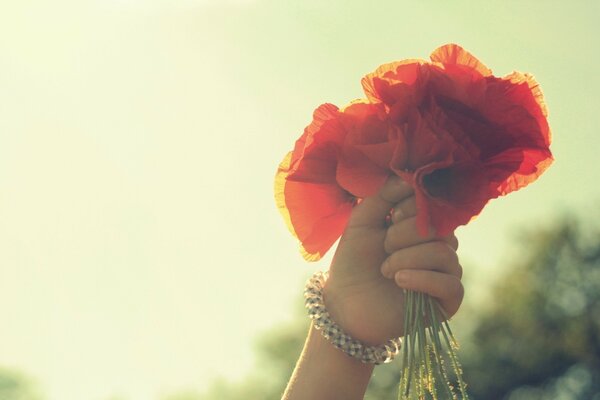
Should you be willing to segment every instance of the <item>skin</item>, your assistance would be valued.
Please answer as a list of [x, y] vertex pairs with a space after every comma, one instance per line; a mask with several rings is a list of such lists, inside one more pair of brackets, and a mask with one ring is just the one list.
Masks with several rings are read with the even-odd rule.
[[[464, 290], [461, 281], [462, 271], [456, 252], [458, 242], [455, 236], [437, 237], [433, 232], [423, 238], [418, 234], [415, 222], [416, 209], [414, 193], [411, 187], [396, 176], [391, 176], [377, 195], [365, 199], [355, 207], [336, 251], [324, 289], [324, 302], [331, 316], [345, 332], [366, 344], [377, 345], [403, 335], [404, 303], [403, 289], [410, 289], [426, 293], [436, 298], [449, 317], [456, 313], [463, 299]], [[373, 371], [373, 366], [353, 359], [331, 345], [311, 326], [304, 348], [284, 394], [282, 400], [347, 400], [362, 399]], [[391, 221], [386, 220], [391, 211]]]

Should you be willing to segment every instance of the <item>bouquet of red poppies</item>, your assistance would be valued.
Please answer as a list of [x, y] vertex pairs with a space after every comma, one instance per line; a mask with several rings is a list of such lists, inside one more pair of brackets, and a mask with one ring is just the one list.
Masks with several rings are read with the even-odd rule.
[[343, 233], [353, 207], [363, 198], [376, 194], [391, 173], [399, 176], [414, 188], [417, 206], [417, 225], [423, 235], [432, 227], [439, 236], [447, 235], [479, 214], [488, 201], [526, 186], [543, 173], [553, 160], [549, 147], [551, 138], [547, 118], [547, 111], [539, 85], [530, 74], [515, 72], [503, 77], [495, 77], [489, 68], [458, 45], [449, 44], [436, 49], [430, 56], [431, 61], [412, 59], [385, 64], [361, 79], [366, 98], [357, 100], [341, 109], [331, 104], [323, 104], [314, 111], [313, 120], [280, 165], [276, 177], [276, 201], [292, 233], [299, 239], [304, 258], [317, 261]]

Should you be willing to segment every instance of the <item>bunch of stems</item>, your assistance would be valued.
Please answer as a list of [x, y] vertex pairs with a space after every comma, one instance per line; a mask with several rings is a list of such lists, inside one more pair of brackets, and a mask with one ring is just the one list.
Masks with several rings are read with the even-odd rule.
[[[456, 353], [458, 345], [448, 323], [448, 319], [444, 311], [435, 300], [428, 295], [422, 293], [406, 290], [405, 295], [404, 339], [401, 351], [401, 376], [399, 390], [399, 400], [449, 399], [458, 400], [468, 400], [465, 384], [462, 377], [462, 370]], [[446, 365], [449, 360], [458, 389], [451, 381]]]

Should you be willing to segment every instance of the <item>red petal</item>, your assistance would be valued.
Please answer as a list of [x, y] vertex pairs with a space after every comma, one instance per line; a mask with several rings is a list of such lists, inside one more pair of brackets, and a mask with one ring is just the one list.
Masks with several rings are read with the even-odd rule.
[[337, 155], [345, 137], [346, 132], [339, 120], [340, 113], [337, 107], [331, 104], [324, 104], [315, 109], [313, 120], [309, 126], [305, 129], [303, 134], [296, 142], [290, 163], [289, 172], [287, 179], [291, 180], [320, 183], [329, 182], [327, 176], [334, 176], [337, 162]]
[[484, 170], [476, 160], [470, 163], [433, 163], [418, 170], [415, 175], [417, 204], [420, 213], [419, 207], [427, 212], [427, 217], [417, 215], [417, 225], [422, 232], [428, 219], [438, 236], [445, 236], [453, 232], [456, 227], [468, 223], [474, 216], [478, 215], [491, 197], [487, 177]]
[[338, 182], [343, 188], [357, 197], [364, 198], [375, 194], [381, 187], [389, 174], [389, 163], [392, 157], [394, 146], [390, 141], [398, 135], [397, 128], [381, 117], [384, 113], [382, 106], [362, 103], [355, 103], [344, 109], [340, 119], [342, 124], [348, 132], [340, 154], [336, 177]]
[[[456, 147], [450, 136], [440, 137], [443, 132], [439, 132], [433, 121], [422, 116], [420, 112], [415, 110], [408, 118], [408, 122], [404, 130], [406, 139], [405, 159], [395, 157], [391, 165], [392, 170], [397, 172], [400, 170], [407, 170], [414, 171], [419, 168], [430, 163], [449, 159]], [[399, 164], [401, 160], [405, 163]]]
[[278, 169], [275, 181], [275, 197], [277, 205], [291, 233], [299, 239], [303, 257], [309, 261], [315, 261], [321, 258], [342, 234], [349, 217], [355, 200], [335, 183], [335, 176], [327, 176], [323, 181], [329, 180], [329, 183], [300, 182], [289, 180], [289, 167], [292, 156], [291, 152], [282, 162]]
[[394, 139], [380, 143], [360, 145], [355, 145], [354, 148], [363, 154], [372, 163], [383, 169], [388, 170], [397, 148], [401, 142], [404, 142], [403, 138], [401, 139]]
[[489, 176], [490, 181], [490, 189], [498, 194], [496, 196], [504, 195], [517, 190], [526, 186], [537, 179], [553, 162], [553, 158], [549, 149], [529, 148], [514, 148], [502, 153], [487, 161], [485, 167]]
[[340, 127], [337, 119], [339, 114], [338, 107], [332, 104], [327, 103], [319, 106], [313, 113], [313, 120], [305, 129], [302, 136], [296, 142], [292, 156], [290, 166], [293, 172], [295, 171], [297, 162], [304, 157], [306, 151], [315, 145], [316, 140], [323, 142], [341, 143], [345, 132]]
[[385, 64], [379, 67], [372, 73], [365, 76], [361, 82], [365, 93], [370, 102], [377, 103], [384, 103], [389, 106], [396, 104], [404, 105], [407, 107], [411, 104], [417, 104], [422, 100], [424, 86], [427, 81], [428, 71], [428, 67], [426, 61], [411, 59], [387, 64]]
[[340, 236], [344, 230], [350, 215], [354, 200], [336, 184], [325, 185], [300, 182], [287, 182], [285, 189], [286, 205], [290, 213], [292, 223], [294, 230], [304, 249], [313, 259], [317, 259], [324, 255]]
[[475, 71], [482, 76], [492, 76], [492, 71], [482, 63], [474, 56], [460, 46], [455, 44], [447, 44], [439, 47], [431, 53], [430, 58], [433, 62], [438, 62], [447, 67], [455, 65], [456, 66], [465, 67], [470, 70]]
[[529, 87], [530, 81], [518, 79], [514, 74], [505, 78], [490, 78], [486, 94], [486, 99], [480, 106], [480, 111], [485, 117], [500, 127], [503, 134], [516, 140], [513, 147], [548, 147], [550, 143], [550, 132], [546, 117], [544, 115], [545, 109], [540, 106], [540, 91]]
[[380, 167], [374, 163], [359, 150], [353, 147], [348, 147], [342, 154], [339, 161], [336, 177], [338, 184], [353, 195], [362, 198], [371, 196], [377, 193], [384, 183], [389, 175], [389, 170]]

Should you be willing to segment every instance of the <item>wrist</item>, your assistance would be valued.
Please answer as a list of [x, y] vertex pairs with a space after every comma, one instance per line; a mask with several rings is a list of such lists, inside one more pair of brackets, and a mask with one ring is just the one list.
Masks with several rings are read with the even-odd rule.
[[[368, 380], [376, 364], [368, 363], [364, 363], [359, 360], [344, 353], [334, 346], [331, 342], [326, 339], [314, 324], [311, 324], [307, 342], [307, 347], [309, 354], [323, 362], [324, 369], [331, 371], [342, 371], [345, 375], [362, 376]], [[344, 379], [342, 382], [347, 384], [348, 381]]]
[[282, 400], [326, 400], [333, 399], [362, 400], [374, 368], [373, 364], [365, 364], [341, 352], [322, 336], [312, 323], [307, 338], [301, 357]]
[[[403, 310], [401, 306], [403, 302], [403, 294], [395, 285], [395, 283], [386, 279], [381, 280], [370, 277], [363, 277], [348, 279], [348, 277], [331, 274], [324, 285], [323, 291], [324, 303], [332, 319], [347, 333], [354, 338], [370, 346], [379, 346], [391, 340], [395, 340], [402, 336]], [[398, 306], [381, 308], [381, 304], [392, 302]]]
[[369, 323], [369, 318], [373, 312], [377, 312], [377, 310], [367, 309], [363, 307], [356, 307], [354, 303], [356, 302], [355, 295], [356, 289], [352, 290], [351, 286], [341, 284], [334, 279], [328, 278], [323, 287], [323, 300], [331, 318], [335, 322], [349, 335], [358, 340], [370, 346], [377, 346], [382, 344], [393, 337], [392, 335], [383, 337], [376, 328]]
[[[398, 352], [400, 341], [398, 338], [387, 340], [372, 346], [368, 341], [354, 337], [338, 325], [337, 321], [333, 320], [324, 302], [323, 296], [324, 286], [327, 275], [317, 271], [309, 281], [305, 289], [305, 304], [308, 310], [309, 317], [313, 320], [315, 328], [321, 331], [322, 335], [326, 339], [335, 347], [348, 355], [357, 359], [364, 363], [370, 363], [377, 364], [390, 362]], [[336, 303], [339, 305], [346, 303]], [[370, 332], [367, 328], [366, 332]]]
[[357, 332], [353, 332], [352, 324], [348, 323], [344, 309], [344, 301], [343, 296], [338, 289], [332, 282], [330, 278], [328, 278], [323, 287], [323, 301], [332, 320], [336, 322], [344, 331], [360, 340], [361, 338], [355, 336]]

